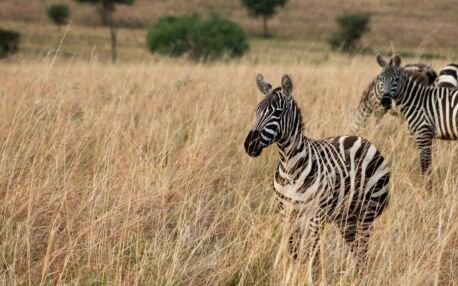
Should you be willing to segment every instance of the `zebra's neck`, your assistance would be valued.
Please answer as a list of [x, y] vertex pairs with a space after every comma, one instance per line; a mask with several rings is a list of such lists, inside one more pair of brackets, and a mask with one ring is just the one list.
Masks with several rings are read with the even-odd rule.
[[417, 110], [422, 100], [423, 97], [430, 93], [433, 88], [426, 86], [421, 83], [404, 71], [401, 73], [401, 77], [399, 81], [399, 85], [397, 94], [393, 98], [394, 102], [401, 108], [401, 112], [404, 110], [409, 109], [413, 102], [414, 99]]
[[308, 154], [310, 147], [310, 140], [306, 137], [304, 132], [301, 113], [299, 108], [295, 102], [291, 100], [291, 105], [287, 112], [283, 118], [280, 139], [277, 143], [282, 171], [291, 175], [299, 171], [300, 159], [308, 158]]

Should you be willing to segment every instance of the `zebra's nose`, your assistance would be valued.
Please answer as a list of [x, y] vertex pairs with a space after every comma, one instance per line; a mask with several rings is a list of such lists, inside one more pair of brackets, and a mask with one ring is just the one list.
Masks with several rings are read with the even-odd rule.
[[259, 141], [260, 132], [257, 130], [251, 130], [246, 138], [245, 142], [244, 143], [245, 151], [250, 155], [257, 153], [259, 145], [258, 143]]
[[392, 100], [390, 94], [383, 94], [383, 95], [380, 102], [381, 102], [381, 105], [386, 108], [391, 108]]

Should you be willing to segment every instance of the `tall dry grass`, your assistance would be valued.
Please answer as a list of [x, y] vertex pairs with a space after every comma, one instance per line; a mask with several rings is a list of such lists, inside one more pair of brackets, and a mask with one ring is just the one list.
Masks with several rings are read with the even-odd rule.
[[[295, 64], [255, 64], [244, 62], [204, 65], [175, 61], [158, 61], [154, 64], [106, 65], [97, 63], [34, 61], [0, 62], [0, 178], [2, 202], [0, 220], [0, 282], [8, 285], [277, 285], [282, 272], [273, 266], [280, 245], [281, 227], [272, 190], [272, 177], [277, 160], [276, 147], [270, 147], [257, 159], [248, 158], [241, 145], [254, 117], [254, 108], [261, 98], [254, 81], [254, 72], [261, 72], [276, 84], [284, 72], [292, 74], [295, 85], [294, 95], [302, 109], [307, 133], [315, 138], [347, 133], [349, 113], [356, 105], [363, 89], [378, 69], [374, 58], [345, 59], [332, 55], [321, 62], [303, 62]], [[333, 225], [326, 228], [323, 242], [323, 277], [328, 285], [458, 285], [457, 158], [457, 142], [435, 142], [434, 158], [435, 188], [431, 194], [422, 187], [417, 152], [404, 127], [396, 119], [386, 117], [381, 127], [371, 126], [361, 134], [375, 143], [389, 161], [392, 169], [391, 201], [388, 209], [377, 221], [370, 244], [370, 256], [364, 275], [358, 276], [347, 270], [352, 261], [349, 251]], [[299, 270], [297, 285], [304, 285], [304, 274]], [[445, 62], [433, 62], [436, 68]]]

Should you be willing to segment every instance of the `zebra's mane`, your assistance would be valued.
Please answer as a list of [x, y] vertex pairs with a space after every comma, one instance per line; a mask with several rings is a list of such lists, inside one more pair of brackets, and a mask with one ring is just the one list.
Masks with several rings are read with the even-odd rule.
[[299, 130], [303, 131], [304, 130], [304, 126], [303, 121], [302, 112], [299, 106], [293, 97], [291, 99], [291, 106], [293, 107], [295, 106], [297, 111], [297, 115], [299, 120], [299, 127], [298, 125]]

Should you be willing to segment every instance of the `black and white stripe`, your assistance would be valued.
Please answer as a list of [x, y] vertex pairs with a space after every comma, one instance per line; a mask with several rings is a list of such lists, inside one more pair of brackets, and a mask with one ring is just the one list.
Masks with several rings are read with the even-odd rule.
[[[391, 115], [397, 115], [396, 109], [393, 105], [390, 110], [385, 109], [380, 103], [380, 95], [376, 86], [376, 77], [363, 92], [361, 99], [355, 112], [352, 114], [350, 124], [352, 130], [356, 131], [366, 126], [368, 118], [373, 114], [378, 123], [389, 110]], [[437, 74], [431, 66], [421, 63], [415, 64], [407, 64], [404, 68], [405, 71], [425, 85], [433, 85], [437, 79]]]
[[458, 65], [451, 63], [453, 64], [449, 64], [440, 70], [439, 75], [437, 79], [436, 85], [440, 87], [443, 87], [458, 88]]
[[377, 60], [379, 64], [383, 69], [380, 75], [377, 76], [376, 84], [379, 91], [381, 104], [386, 108], [390, 108], [394, 102], [399, 109], [402, 116], [406, 121], [409, 130], [413, 135], [420, 151], [420, 158], [422, 174], [430, 173], [432, 139], [458, 140], [458, 89], [423, 85], [410, 75], [400, 66], [401, 60], [399, 56], [392, 58], [388, 64], [380, 55], [377, 55]]
[[[256, 78], [259, 89], [266, 95], [256, 109], [256, 120], [244, 143], [246, 152], [253, 157], [259, 156], [262, 150], [271, 144], [277, 143], [280, 160], [274, 179], [274, 187], [281, 213], [285, 219], [285, 226], [288, 231], [291, 254], [300, 261], [316, 257], [318, 243], [322, 227], [325, 223], [333, 222], [338, 225], [344, 238], [361, 263], [365, 257], [367, 245], [373, 221], [381, 214], [387, 204], [389, 183], [389, 170], [383, 157], [374, 145], [361, 137], [353, 136], [342, 136], [318, 140], [307, 138], [303, 129], [301, 112], [292, 96], [292, 81], [289, 75], [283, 75], [281, 87], [274, 89], [260, 74]], [[307, 244], [301, 244], [302, 238], [307, 238]], [[312, 216], [307, 219], [306, 212]]]

